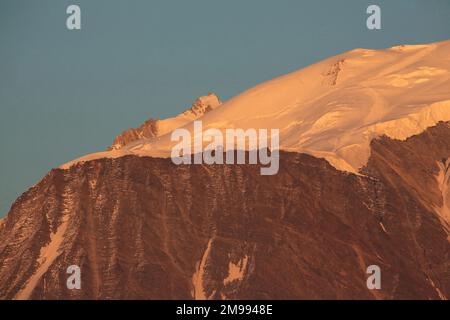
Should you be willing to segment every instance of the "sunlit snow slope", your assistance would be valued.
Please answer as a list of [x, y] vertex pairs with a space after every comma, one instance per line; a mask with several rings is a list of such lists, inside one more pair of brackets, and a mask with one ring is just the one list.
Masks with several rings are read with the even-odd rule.
[[[328, 59], [278, 78], [265, 82], [242, 93], [200, 118], [203, 122], [203, 129], [212, 128], [224, 129], [229, 128], [276, 128], [280, 130], [280, 149], [301, 152], [327, 159], [336, 168], [347, 171], [356, 172], [367, 162], [370, 151], [369, 144], [373, 138], [383, 135], [402, 140], [419, 133], [440, 121], [450, 121], [450, 41], [424, 45], [398, 46], [383, 50], [356, 49]], [[170, 133], [157, 138], [138, 140], [117, 150], [88, 155], [61, 166], [65, 169], [74, 163], [104, 157], [116, 157], [131, 154], [168, 157], [175, 142], [170, 141]], [[184, 127], [193, 131], [192, 122]]]

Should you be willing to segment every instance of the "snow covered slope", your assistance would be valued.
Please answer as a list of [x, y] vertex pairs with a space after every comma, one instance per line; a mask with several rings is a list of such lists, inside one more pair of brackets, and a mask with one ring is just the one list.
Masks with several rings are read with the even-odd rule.
[[[324, 158], [338, 169], [352, 172], [356, 172], [366, 164], [370, 154], [369, 141], [379, 136], [384, 135], [401, 140], [420, 133], [437, 122], [450, 120], [450, 40], [426, 45], [398, 46], [382, 50], [356, 49], [322, 61], [313, 65], [263, 83], [240, 94], [200, 118], [203, 122], [203, 129], [212, 128], [224, 129], [229, 128], [275, 128], [280, 129], [280, 149], [305, 153]], [[65, 164], [61, 168], [67, 168], [75, 163], [105, 157], [118, 157], [129, 154], [169, 157], [172, 146], [177, 142], [170, 142], [170, 132], [163, 136], [135, 141], [117, 150], [92, 154]], [[192, 122], [183, 127], [193, 131]]]

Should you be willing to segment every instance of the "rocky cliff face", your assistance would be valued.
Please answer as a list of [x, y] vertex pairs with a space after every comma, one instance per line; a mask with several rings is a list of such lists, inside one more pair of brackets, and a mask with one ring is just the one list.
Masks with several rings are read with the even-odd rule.
[[114, 139], [113, 145], [109, 147], [109, 150], [117, 150], [130, 143], [137, 140], [158, 137], [202, 116], [212, 110], [218, 107], [221, 103], [219, 97], [213, 93], [209, 93], [208, 95], [199, 97], [188, 110], [175, 117], [163, 120], [155, 119], [150, 119], [146, 121], [140, 126], [137, 128], [132, 128], [123, 132]]
[[[449, 221], [448, 216], [448, 160], [450, 156], [450, 125], [442, 123], [402, 142], [384, 137], [371, 142], [371, 158], [359, 175], [338, 171], [324, 160], [304, 154], [281, 152], [279, 174], [261, 177], [258, 165], [173, 165], [170, 159], [130, 156], [113, 159], [100, 159], [75, 165], [66, 170], [54, 169], [16, 201], [0, 226], [0, 299], [67, 299], [322, 299], [445, 299], [450, 297]], [[366, 285], [366, 267], [374, 264], [381, 268], [381, 290], [369, 290]], [[81, 270], [81, 290], [70, 290], [66, 288], [67, 268], [77, 264]]]

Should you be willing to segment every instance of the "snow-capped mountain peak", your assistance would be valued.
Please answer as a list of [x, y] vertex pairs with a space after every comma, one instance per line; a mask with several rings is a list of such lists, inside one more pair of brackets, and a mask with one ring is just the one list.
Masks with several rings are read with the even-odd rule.
[[63, 166], [65, 168], [78, 161], [84, 161], [101, 157], [116, 157], [128, 154], [168, 157], [174, 144], [170, 138], [170, 132], [178, 126], [193, 131], [192, 120], [197, 119], [202, 120], [204, 129], [215, 128], [222, 130], [229, 128], [263, 128], [280, 130], [280, 149], [305, 153], [325, 159], [335, 167], [341, 170], [356, 172], [367, 163], [370, 153], [370, 143], [372, 139], [384, 135], [397, 139], [405, 139], [421, 132], [440, 121], [450, 121], [450, 41], [425, 45], [398, 46], [382, 50], [355, 49], [253, 87], [197, 118], [182, 115], [184, 121], [167, 120], [170, 125], [160, 124], [163, 129], [157, 138], [151, 137], [134, 141], [113, 152], [89, 155]]

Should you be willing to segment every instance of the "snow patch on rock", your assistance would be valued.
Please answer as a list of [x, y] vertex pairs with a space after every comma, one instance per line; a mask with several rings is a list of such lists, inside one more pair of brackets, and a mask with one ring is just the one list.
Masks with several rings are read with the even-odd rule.
[[248, 261], [249, 257], [246, 255], [236, 263], [236, 264], [231, 261], [229, 262], [228, 271], [228, 275], [224, 280], [224, 285], [226, 285], [232, 282], [237, 281], [242, 281], [244, 278], [247, 268]]
[[20, 300], [25, 300], [29, 299], [33, 291], [43, 275], [47, 272], [49, 268], [55, 260], [61, 253], [59, 250], [62, 243], [64, 239], [64, 235], [66, 231], [68, 224], [68, 217], [69, 216], [65, 215], [61, 223], [56, 232], [50, 235], [50, 242], [46, 246], [41, 248], [39, 257], [37, 261], [39, 266], [35, 272], [28, 280], [25, 285], [18, 293], [15, 299]]
[[439, 190], [442, 196], [442, 206], [435, 209], [442, 222], [444, 226], [447, 226], [447, 231], [450, 231], [450, 171], [450, 158], [445, 160], [445, 159], [438, 163], [439, 169], [439, 173], [436, 178], [438, 183]]
[[206, 273], [206, 264], [210, 254], [213, 239], [211, 238], [208, 242], [205, 250], [200, 261], [199, 261], [197, 269], [192, 278], [193, 290], [192, 295], [195, 300], [208, 300], [214, 293], [208, 296], [205, 290], [204, 278]]

